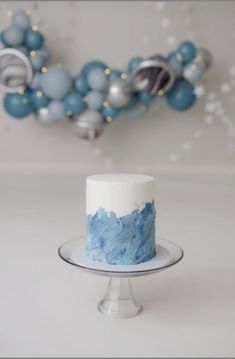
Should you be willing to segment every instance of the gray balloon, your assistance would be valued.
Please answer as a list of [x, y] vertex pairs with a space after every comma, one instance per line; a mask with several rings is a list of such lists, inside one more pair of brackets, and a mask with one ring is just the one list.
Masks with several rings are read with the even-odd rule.
[[202, 62], [206, 70], [210, 68], [212, 64], [213, 60], [213, 57], [210, 51], [204, 48], [199, 48], [197, 52], [196, 58], [195, 58], [193, 62], [195, 63], [200, 62], [198, 63]]
[[104, 130], [104, 127], [105, 123], [103, 118], [100, 112], [91, 110], [86, 110], [81, 114], [75, 122], [75, 127], [76, 131], [80, 138], [87, 140], [93, 140], [101, 135]]
[[57, 123], [59, 121], [51, 116], [47, 107], [44, 108], [40, 108], [35, 112], [35, 116], [36, 120], [40, 125], [47, 126], [51, 126]]
[[110, 82], [108, 89], [107, 98], [107, 100], [111, 106], [118, 108], [120, 108], [126, 105], [127, 105], [130, 100], [131, 96], [131, 88], [130, 84], [126, 81], [122, 79], [118, 78], [113, 78]]

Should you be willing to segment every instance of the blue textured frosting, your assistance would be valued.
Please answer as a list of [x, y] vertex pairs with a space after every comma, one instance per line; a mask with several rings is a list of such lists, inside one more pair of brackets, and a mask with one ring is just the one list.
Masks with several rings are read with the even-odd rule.
[[129, 214], [118, 218], [114, 212], [106, 212], [102, 207], [93, 215], [87, 215], [87, 232], [86, 255], [93, 260], [95, 260], [111, 264], [135, 264], [147, 261], [156, 255], [155, 248], [155, 213], [154, 202], [150, 203], [146, 203], [142, 210], [134, 210]]

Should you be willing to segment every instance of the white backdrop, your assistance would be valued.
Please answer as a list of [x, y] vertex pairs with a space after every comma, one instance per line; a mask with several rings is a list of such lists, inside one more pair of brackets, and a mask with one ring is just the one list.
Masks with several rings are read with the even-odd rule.
[[51, 63], [62, 63], [74, 76], [79, 71], [85, 62], [95, 58], [103, 60], [111, 66], [124, 69], [129, 59], [134, 55], [148, 56], [157, 53], [169, 52], [175, 48], [181, 40], [190, 39], [200, 46], [209, 48], [214, 58], [213, 67], [208, 71], [202, 84], [206, 94], [200, 97], [195, 107], [185, 113], [177, 113], [167, 107], [163, 99], [156, 101], [146, 115], [142, 118], [132, 118], [120, 117], [107, 127], [102, 137], [91, 144], [78, 139], [68, 122], [62, 123], [52, 128], [41, 128], [32, 117], [19, 121], [12, 119], [0, 107], [0, 156], [1, 168], [32, 167], [37, 168], [45, 166], [68, 166], [69, 163], [78, 169], [95, 168], [130, 168], [141, 171], [144, 167], [153, 168], [160, 166], [180, 166], [185, 164], [189, 167], [196, 165], [209, 166], [235, 164], [235, 134], [234, 125], [235, 89], [235, 49], [233, 45], [235, 38], [235, 3], [226, 1], [220, 2], [154, 2], [150, 1], [136, 2], [101, 2], [97, 1], [81, 2], [24, 2], [18, 1], [12, 2], [2, 1], [0, 5], [0, 23], [3, 30], [9, 22], [8, 12], [18, 8], [30, 9], [34, 21], [46, 36], [46, 42], [51, 51]]

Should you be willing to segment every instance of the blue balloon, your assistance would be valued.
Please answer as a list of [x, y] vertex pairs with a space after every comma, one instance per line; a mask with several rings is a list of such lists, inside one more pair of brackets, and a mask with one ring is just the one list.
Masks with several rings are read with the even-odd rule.
[[2, 32], [2, 38], [3, 42], [6, 46], [13, 47], [21, 46], [23, 44], [24, 40], [24, 33], [22, 29], [14, 25], [12, 25]]
[[90, 71], [90, 70], [97, 69], [97, 68], [100, 69], [105, 70], [107, 67], [107, 65], [102, 62], [98, 60], [94, 60], [89, 62], [82, 68], [82, 72], [86, 77]]
[[54, 100], [50, 102], [48, 106], [48, 110], [49, 114], [52, 118], [53, 119], [57, 120], [61, 120], [65, 119], [65, 112], [64, 105], [62, 101]]
[[33, 105], [37, 108], [40, 108], [47, 107], [47, 106], [49, 102], [49, 98], [40, 90], [42, 89], [38, 89], [34, 90], [31, 97]]
[[90, 70], [87, 75], [87, 81], [90, 88], [97, 91], [102, 91], [106, 89], [108, 81], [108, 79], [104, 72], [105, 71], [100, 68], [97, 68]]
[[180, 61], [180, 57], [178, 53], [174, 52], [172, 52], [168, 55], [167, 60], [168, 64], [172, 67], [177, 77], [182, 75], [183, 67], [182, 61]]
[[34, 107], [31, 98], [31, 92], [29, 91], [25, 91], [23, 95], [21, 95], [18, 93], [10, 93], [5, 95], [4, 102], [4, 107], [7, 113], [14, 117], [18, 119], [21, 119], [29, 115], [34, 109]]
[[34, 76], [30, 84], [29, 85], [30, 88], [32, 89], [36, 89], [40, 87], [41, 87], [41, 83], [42, 73], [37, 73], [37, 71], [34, 75]]
[[42, 75], [41, 82], [41, 86], [44, 93], [49, 97], [53, 99], [60, 99], [64, 97], [69, 91], [71, 88], [72, 84], [72, 80], [69, 75], [67, 71], [62, 68], [54, 67], [52, 67], [47, 70], [47, 72]]
[[102, 115], [105, 117], [109, 117], [113, 118], [117, 117], [120, 111], [116, 108], [115, 108], [110, 105], [106, 106], [108, 107], [103, 107], [101, 111]]
[[115, 69], [111, 70], [109, 77], [110, 81], [111, 80], [115, 78], [120, 78], [121, 76], [121, 72], [118, 70]]
[[30, 27], [30, 17], [24, 12], [26, 11], [21, 10], [17, 10], [12, 16], [12, 23], [17, 26], [24, 30]]
[[91, 110], [97, 110], [101, 108], [104, 100], [104, 94], [100, 92], [96, 91], [91, 91], [86, 94], [87, 103], [87, 107]]
[[157, 97], [154, 95], [152, 95], [146, 92], [139, 92], [138, 97], [141, 102], [145, 104], [149, 104]]
[[187, 64], [191, 62], [196, 55], [197, 51], [196, 47], [195, 46], [192, 42], [188, 41], [185, 41], [180, 44], [178, 48], [178, 51], [182, 57], [184, 64]]
[[132, 72], [135, 68], [137, 66], [143, 61], [143, 58], [138, 56], [133, 58], [128, 62], [128, 64], [127, 68], [128, 72]]
[[21, 52], [25, 55], [28, 56], [29, 54], [29, 53], [28, 49], [23, 46], [19, 46], [21, 47], [16, 47], [17, 50]]
[[123, 108], [126, 112], [127, 111], [134, 109], [139, 103], [139, 100], [138, 93], [135, 94], [134, 93], [130, 100], [128, 104]]
[[33, 50], [37, 50], [41, 48], [42, 48], [44, 42], [44, 38], [42, 34], [38, 31], [34, 31], [31, 29], [25, 31], [25, 37], [24, 42], [25, 40], [25, 45], [28, 49]]
[[7, 46], [6, 42], [4, 40], [4, 31], [3, 31], [1, 32], [0, 33], [0, 39], [1, 43], [5, 46]]
[[84, 101], [82, 97], [79, 93], [75, 92], [70, 94], [69, 94], [65, 97], [64, 102], [64, 106], [65, 112], [71, 112], [74, 114], [79, 114], [85, 109], [85, 105]]
[[33, 56], [30, 57], [30, 61], [34, 70], [39, 71], [43, 66], [44, 64], [45, 66], [45, 60], [41, 55], [40, 57], [37, 53], [37, 55]]
[[38, 50], [37, 51], [37, 55], [38, 55], [43, 58], [45, 62], [47, 62], [49, 58], [49, 50], [46, 48], [42, 48]]
[[174, 85], [166, 95], [167, 100], [169, 105], [175, 110], [179, 111], [183, 111], [190, 108], [195, 102], [196, 100], [196, 96], [194, 93], [194, 89], [193, 85], [183, 78], [178, 78], [180, 79], [177, 79]]
[[74, 78], [74, 86], [77, 91], [83, 96], [85, 96], [89, 90], [89, 86], [88, 86], [86, 77], [84, 73], [82, 73], [78, 75]]

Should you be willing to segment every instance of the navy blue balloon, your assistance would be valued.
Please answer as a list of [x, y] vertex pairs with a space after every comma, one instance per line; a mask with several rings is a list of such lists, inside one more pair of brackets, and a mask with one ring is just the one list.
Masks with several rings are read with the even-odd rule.
[[94, 60], [89, 62], [82, 68], [82, 75], [83, 73], [86, 77], [91, 70], [99, 68], [100, 69], [105, 70], [108, 66], [102, 62], [98, 60]]
[[38, 31], [34, 31], [31, 29], [25, 31], [25, 40], [24, 38], [25, 45], [28, 49], [32, 50], [36, 50], [42, 48], [44, 42], [44, 38], [42, 34]]
[[80, 114], [85, 108], [85, 103], [82, 97], [79, 93], [75, 92], [74, 93], [68, 94], [64, 99], [64, 106], [65, 112], [71, 112], [74, 114]]
[[183, 78], [178, 78], [180, 79], [177, 79], [174, 85], [166, 95], [166, 96], [168, 103], [174, 110], [179, 111], [183, 111], [188, 109], [194, 104], [196, 100], [196, 96], [194, 93], [194, 89], [193, 85]]
[[196, 56], [197, 50], [195, 46], [192, 42], [188, 41], [185, 41], [180, 44], [178, 48], [178, 51], [182, 57], [184, 64], [187, 64], [191, 62], [194, 58]]
[[119, 110], [118, 109], [113, 107], [110, 105], [106, 106], [108, 107], [103, 107], [101, 111], [102, 115], [105, 117], [110, 117], [114, 118], [118, 116], [119, 112]]
[[114, 69], [112, 70], [111, 71], [109, 77], [110, 80], [116, 78], [120, 78], [121, 76], [121, 72], [118, 70]]
[[140, 92], [138, 95], [139, 100], [143, 103], [145, 104], [149, 104], [154, 100], [156, 96], [154, 95], [152, 95], [146, 92]]
[[50, 100], [49, 99], [41, 90], [42, 89], [37, 89], [32, 92], [32, 96], [31, 97], [33, 105], [37, 108], [40, 108], [47, 107], [48, 104]]
[[74, 86], [77, 91], [83, 96], [85, 96], [89, 90], [89, 86], [88, 86], [86, 77], [84, 73], [82, 73], [78, 75], [74, 78]]
[[128, 64], [127, 68], [128, 72], [132, 72], [136, 66], [138, 66], [143, 60], [143, 58], [138, 56], [133, 58], [128, 62]]
[[34, 108], [31, 97], [31, 92], [29, 91], [25, 91], [25, 92], [22, 96], [18, 93], [10, 93], [5, 95], [4, 100], [4, 107], [7, 113], [14, 117], [18, 119], [21, 119], [29, 115], [34, 109]]

